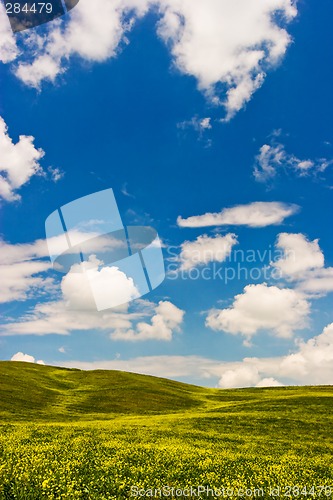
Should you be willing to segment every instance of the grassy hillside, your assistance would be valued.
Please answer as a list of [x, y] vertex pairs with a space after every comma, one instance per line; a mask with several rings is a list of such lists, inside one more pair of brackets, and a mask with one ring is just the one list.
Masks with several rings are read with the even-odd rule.
[[300, 410], [306, 414], [326, 414], [333, 405], [333, 387], [248, 389], [224, 390], [203, 388], [161, 378], [118, 371], [97, 370], [93, 371], [85, 371], [17, 362], [0, 362], [0, 421], [67, 421], [108, 419], [120, 414], [135, 415], [170, 413], [194, 410], [233, 414], [252, 410], [259, 416], [267, 412], [284, 417], [286, 412], [298, 415]]
[[[54, 500], [58, 499], [119, 500], [131, 497], [131, 486], [145, 489], [169, 487], [180, 488], [203, 485], [214, 489], [229, 488], [227, 495], [197, 494], [196, 498], [259, 498], [271, 499], [270, 488], [279, 488], [278, 498], [333, 498], [333, 387], [308, 387], [228, 390], [206, 389], [158, 378], [113, 371], [86, 372], [12, 362], [0, 364], [0, 500]], [[237, 495], [243, 489], [248, 489], [248, 495]]]
[[0, 362], [0, 420], [48, 420], [64, 421], [68, 420], [106, 418], [113, 414], [150, 414], [177, 411], [181, 411], [199, 406], [209, 390], [160, 378], [124, 372], [100, 370], [92, 371], [84, 371], [73, 369], [68, 369], [18, 362]]

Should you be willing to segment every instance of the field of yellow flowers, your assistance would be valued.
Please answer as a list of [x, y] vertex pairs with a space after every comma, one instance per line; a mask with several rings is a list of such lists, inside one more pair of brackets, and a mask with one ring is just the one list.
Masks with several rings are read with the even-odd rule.
[[4, 417], [0, 423], [0, 500], [78, 499], [95, 500], [138, 498], [333, 498], [333, 436], [332, 415], [333, 387], [304, 388], [283, 388], [216, 391], [207, 390], [205, 400], [199, 391], [202, 404], [179, 411], [140, 415], [118, 413], [98, 414], [95, 419], [77, 418], [73, 421], [58, 418], [59, 422], [38, 419], [37, 411], [35, 422], [23, 421], [22, 415]]
[[[248, 492], [247, 497], [269, 498], [270, 488], [278, 488], [286, 495], [292, 486], [300, 498], [333, 497], [332, 428], [298, 420], [298, 415], [291, 412], [287, 419], [277, 417], [273, 414], [262, 416], [252, 408], [248, 413], [199, 414], [140, 417], [120, 417], [108, 422], [95, 422], [80, 424], [3, 424], [0, 429], [0, 499], [44, 500], [67, 499], [115, 500], [150, 495], [151, 490], [165, 488], [165, 496], [171, 496], [171, 487], [175, 488], [174, 493], [190, 493], [189, 487], [206, 486], [228, 496], [238, 497], [238, 492], [244, 489]], [[219, 498], [212, 492], [200, 493], [200, 498]]]

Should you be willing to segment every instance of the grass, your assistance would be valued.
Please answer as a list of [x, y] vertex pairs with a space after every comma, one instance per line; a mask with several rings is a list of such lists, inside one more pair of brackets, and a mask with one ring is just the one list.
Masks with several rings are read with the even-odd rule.
[[[233, 491], [236, 498], [240, 488], [249, 491], [245, 498], [270, 498], [270, 488], [280, 488], [279, 497], [288, 498], [333, 498], [333, 415], [333, 388], [329, 386], [257, 389], [220, 390], [202, 388], [158, 378], [113, 371], [86, 372], [18, 363], [0, 363], [0, 500], [76, 499], [97, 500], [131, 498], [131, 485], [144, 489], [149, 497], [149, 488], [205, 486], [212, 488], [229, 488], [227, 498]], [[206, 492], [195, 498], [207, 498]], [[254, 493], [259, 487], [264, 494]]]
[[209, 390], [160, 378], [117, 371], [83, 371], [15, 362], [0, 362], [0, 385], [1, 397], [0, 420], [19, 421], [76, 421], [80, 419], [90, 420], [99, 419], [108, 419], [111, 414], [151, 414], [186, 410], [201, 405], [206, 394], [210, 394]]

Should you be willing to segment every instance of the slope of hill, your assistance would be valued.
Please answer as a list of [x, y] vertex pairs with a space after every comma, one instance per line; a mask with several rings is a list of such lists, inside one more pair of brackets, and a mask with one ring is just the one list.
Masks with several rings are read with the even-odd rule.
[[85, 419], [105, 418], [113, 414], [150, 414], [182, 411], [202, 405], [202, 400], [210, 390], [160, 378], [118, 371], [97, 370], [93, 371], [85, 371], [17, 362], [0, 362], [0, 420], [63, 420], [80, 418]]
[[161, 378], [118, 371], [99, 370], [95, 371], [85, 371], [17, 362], [0, 362], [0, 421], [39, 421], [58, 422], [86, 420], [111, 419], [117, 415], [146, 415], [201, 411], [206, 414], [219, 413], [237, 414], [243, 412], [255, 411], [257, 415], [273, 412], [275, 416], [280, 415], [282, 419], [286, 414], [325, 413], [332, 407], [333, 387], [315, 387], [311, 388], [297, 387], [222, 390], [199, 387]]

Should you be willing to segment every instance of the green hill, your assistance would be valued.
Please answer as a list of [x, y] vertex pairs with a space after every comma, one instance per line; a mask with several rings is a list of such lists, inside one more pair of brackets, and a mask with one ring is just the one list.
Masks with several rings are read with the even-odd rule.
[[244, 412], [255, 411], [258, 416], [271, 412], [278, 418], [279, 414], [286, 416], [286, 412], [294, 415], [308, 412], [320, 414], [327, 412], [332, 405], [333, 388], [329, 387], [306, 388], [302, 387], [287, 388], [245, 389], [228, 390], [208, 389], [156, 377], [118, 371], [105, 370], [85, 371], [17, 362], [0, 362], [0, 421], [67, 421], [109, 419], [119, 415], [145, 415], [175, 413], [194, 411], [204, 411], [206, 415], [214, 412], [230, 414]]
[[118, 371], [105, 370], [85, 371], [17, 362], [0, 362], [0, 420], [48, 420], [89, 419], [104, 418], [114, 414], [151, 414], [181, 411], [199, 406], [209, 390], [161, 378]]

